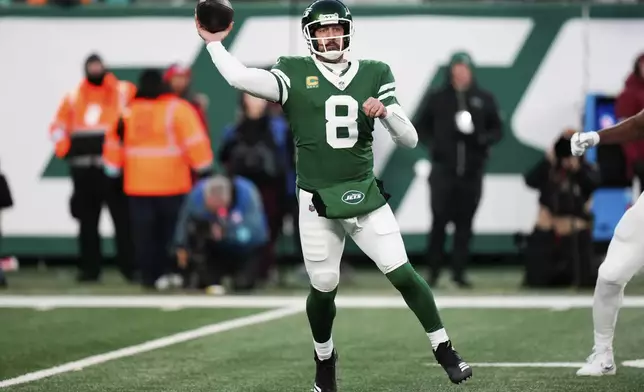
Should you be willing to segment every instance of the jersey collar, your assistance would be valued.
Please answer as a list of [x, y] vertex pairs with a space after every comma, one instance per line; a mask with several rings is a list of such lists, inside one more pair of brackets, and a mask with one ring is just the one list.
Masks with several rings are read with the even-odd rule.
[[350, 62], [349, 66], [345, 72], [341, 75], [337, 75], [330, 70], [320, 61], [314, 57], [313, 58], [314, 63], [324, 78], [332, 84], [338, 89], [342, 91], [346, 89], [357, 74], [359, 67], [359, 61], [357, 60]]

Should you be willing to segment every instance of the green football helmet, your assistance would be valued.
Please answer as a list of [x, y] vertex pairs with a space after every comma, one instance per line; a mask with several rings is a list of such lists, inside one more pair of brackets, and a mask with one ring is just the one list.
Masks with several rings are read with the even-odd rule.
[[[353, 19], [349, 9], [340, 0], [317, 0], [308, 6], [304, 12], [301, 21], [302, 32], [307, 42], [309, 49], [312, 53], [332, 61], [336, 60], [341, 57], [344, 53], [350, 49], [351, 39], [354, 33]], [[320, 50], [320, 39], [315, 38], [315, 30], [326, 25], [339, 25], [343, 27], [344, 32], [342, 36], [326, 37], [323, 39], [341, 39], [342, 45], [340, 50]]]

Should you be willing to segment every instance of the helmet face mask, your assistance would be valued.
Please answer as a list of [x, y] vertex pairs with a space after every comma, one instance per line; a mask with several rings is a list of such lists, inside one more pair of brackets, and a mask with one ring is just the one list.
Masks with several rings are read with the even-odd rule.
[[[354, 33], [354, 27], [352, 17], [347, 7], [338, 0], [318, 0], [312, 4], [306, 9], [302, 18], [302, 31], [310, 51], [314, 54], [330, 61], [338, 60], [346, 52], [350, 49], [351, 39]], [[343, 31], [341, 35], [326, 36], [317, 38], [315, 33], [318, 29], [326, 27], [336, 27], [341, 26]], [[330, 41], [339, 41], [340, 48], [328, 51], [325, 44]]]

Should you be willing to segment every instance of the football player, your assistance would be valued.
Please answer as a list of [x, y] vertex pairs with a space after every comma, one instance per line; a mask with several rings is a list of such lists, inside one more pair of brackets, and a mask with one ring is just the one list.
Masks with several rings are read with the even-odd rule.
[[[577, 375], [582, 376], [592, 376], [613, 375], [617, 372], [613, 354], [613, 343], [616, 320], [623, 296], [625, 286], [639, 269], [644, 266], [644, 202], [640, 194], [634, 205], [628, 209], [617, 224], [604, 261], [599, 268], [594, 294], [593, 306], [594, 346], [592, 352], [584, 366], [578, 370]], [[571, 138], [571, 150], [574, 156], [581, 156], [588, 148], [601, 144], [620, 144], [636, 140], [644, 139], [644, 110], [638, 114], [623, 121], [612, 127], [596, 132], [575, 133]]]
[[246, 67], [229, 53], [221, 43], [232, 27], [220, 33], [208, 33], [196, 21], [198, 32], [205, 42], [214, 64], [231, 86], [262, 98], [281, 104], [292, 129], [297, 152], [297, 181], [300, 210], [299, 223], [303, 255], [311, 286], [305, 307], [313, 337], [316, 368], [314, 392], [335, 392], [337, 352], [332, 341], [332, 327], [336, 312], [335, 301], [346, 234], [350, 236], [366, 255], [370, 257], [398, 290], [427, 333], [436, 359], [454, 383], [460, 383], [472, 376], [472, 370], [454, 349], [443, 326], [430, 288], [409, 263], [399, 228], [380, 181], [376, 179], [373, 170], [372, 134], [376, 118], [382, 123], [397, 144], [409, 148], [414, 148], [418, 140], [417, 132], [396, 100], [396, 83], [389, 66], [383, 62], [367, 60], [349, 60], [346, 55], [351, 48], [354, 26], [350, 10], [340, 0], [318, 0], [306, 8], [301, 21], [302, 32], [312, 55], [303, 57], [280, 57], [270, 71]]

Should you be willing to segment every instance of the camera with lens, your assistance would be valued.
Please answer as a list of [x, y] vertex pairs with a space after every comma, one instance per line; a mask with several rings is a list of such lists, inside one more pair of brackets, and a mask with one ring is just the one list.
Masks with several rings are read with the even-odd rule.
[[557, 168], [561, 168], [564, 159], [569, 158], [572, 156], [570, 145], [570, 141], [562, 137], [557, 140], [554, 147], [554, 150], [556, 162], [555, 164]]

